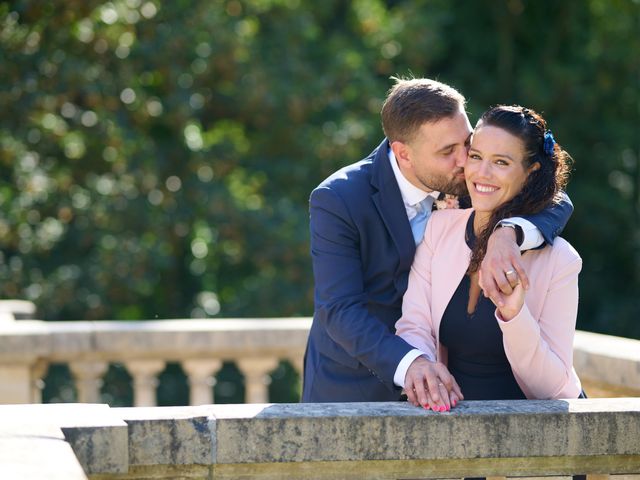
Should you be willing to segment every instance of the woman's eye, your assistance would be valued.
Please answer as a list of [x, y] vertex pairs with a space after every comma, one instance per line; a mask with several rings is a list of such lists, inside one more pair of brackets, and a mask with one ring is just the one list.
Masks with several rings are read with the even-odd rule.
[[470, 153], [468, 154], [468, 158], [476, 160], [479, 160], [480, 158], [480, 156], [478, 154]]

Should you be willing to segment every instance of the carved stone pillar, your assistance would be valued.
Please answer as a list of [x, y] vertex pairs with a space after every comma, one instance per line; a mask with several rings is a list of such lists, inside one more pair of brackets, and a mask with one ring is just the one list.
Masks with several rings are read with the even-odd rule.
[[43, 379], [48, 371], [48, 363], [45, 359], [40, 359], [31, 367], [31, 403], [37, 404], [42, 403], [42, 391], [44, 387]]
[[0, 364], [0, 404], [26, 404], [31, 402], [31, 365], [27, 363], [12, 364]]
[[102, 385], [102, 379], [108, 368], [108, 362], [88, 361], [69, 362], [69, 368], [74, 378], [78, 394], [78, 402], [83, 403], [100, 403], [100, 389]]
[[215, 359], [193, 359], [181, 361], [181, 364], [184, 371], [187, 374], [190, 388], [190, 405], [204, 405], [214, 403], [213, 388], [215, 384], [215, 375], [222, 366], [222, 361]]
[[157, 375], [163, 371], [165, 367], [165, 362], [161, 360], [131, 360], [123, 363], [133, 379], [134, 403], [134, 407], [151, 407], [157, 405], [156, 394], [156, 389], [158, 384]]
[[301, 354], [301, 356], [290, 357], [287, 359], [290, 363], [296, 372], [299, 376], [301, 378], [303, 377], [304, 365], [304, 358]]
[[245, 403], [268, 403], [268, 386], [270, 382], [269, 373], [277, 367], [279, 362], [277, 358], [244, 358], [235, 362], [245, 378]]

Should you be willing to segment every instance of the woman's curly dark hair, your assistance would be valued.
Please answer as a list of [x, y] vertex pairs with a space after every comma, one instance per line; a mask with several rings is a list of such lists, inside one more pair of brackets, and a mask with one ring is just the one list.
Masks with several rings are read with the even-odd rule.
[[535, 111], [519, 106], [498, 105], [485, 112], [476, 124], [476, 129], [482, 126], [491, 126], [503, 129], [521, 140], [525, 150], [523, 165], [526, 170], [537, 162], [541, 167], [530, 172], [520, 192], [513, 198], [496, 209], [484, 229], [477, 237], [472, 253], [469, 272], [474, 272], [478, 270], [485, 254], [489, 238], [498, 222], [505, 218], [535, 214], [560, 200], [562, 192], [568, 181], [572, 163], [571, 156], [553, 141], [545, 148], [545, 136], [548, 132], [546, 121]]

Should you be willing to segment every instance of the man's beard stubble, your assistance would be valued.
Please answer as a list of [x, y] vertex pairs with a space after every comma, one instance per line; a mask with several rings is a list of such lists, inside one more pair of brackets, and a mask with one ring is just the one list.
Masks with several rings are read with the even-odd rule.
[[436, 176], [419, 180], [423, 183], [423, 185], [431, 190], [460, 197], [468, 196], [468, 190], [464, 179], [457, 176], [464, 171], [462, 169], [458, 169], [453, 174], [454, 178], [450, 179]]

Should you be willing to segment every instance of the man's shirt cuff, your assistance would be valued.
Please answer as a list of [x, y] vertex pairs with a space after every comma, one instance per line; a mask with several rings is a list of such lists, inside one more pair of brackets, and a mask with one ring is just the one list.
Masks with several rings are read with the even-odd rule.
[[536, 226], [526, 219], [519, 217], [511, 217], [504, 220], [520, 226], [523, 233], [523, 242], [519, 247], [521, 251], [527, 251], [541, 246], [544, 242], [544, 238]]
[[413, 349], [406, 354], [400, 362], [398, 366], [394, 375], [394, 384], [402, 388], [404, 388], [405, 379], [407, 371], [412, 362], [418, 357], [424, 354], [424, 353], [417, 349]]

